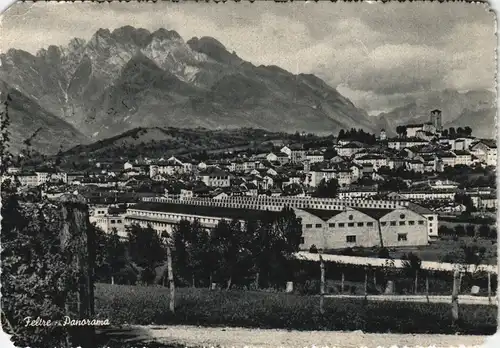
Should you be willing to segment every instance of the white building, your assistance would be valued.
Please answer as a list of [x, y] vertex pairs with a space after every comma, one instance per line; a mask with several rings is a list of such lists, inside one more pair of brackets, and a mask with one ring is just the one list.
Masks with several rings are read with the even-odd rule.
[[213, 169], [201, 172], [200, 172], [199, 176], [206, 186], [211, 187], [230, 187], [230, 178], [229, 174], [219, 169], [213, 168]]
[[483, 163], [489, 166], [497, 166], [497, 149], [495, 141], [489, 140], [481, 140], [475, 144], [470, 147], [471, 153], [479, 159]]
[[318, 152], [309, 152], [306, 154], [306, 158], [311, 164], [314, 163], [319, 163], [324, 161], [324, 156], [322, 153]]
[[284, 152], [279, 152], [281, 153], [269, 153], [266, 157], [267, 160], [271, 162], [278, 162], [281, 164], [285, 164], [289, 162], [290, 160], [290, 156]]
[[291, 163], [302, 163], [302, 161], [306, 160], [306, 151], [301, 148], [300, 146], [296, 145], [293, 145], [289, 146], [285, 146], [279, 151], [286, 154], [290, 160]]
[[339, 147], [336, 147], [336, 150], [339, 156], [346, 157], [350, 157], [359, 152], [364, 150], [364, 148], [361, 144], [354, 142], [350, 142], [350, 143], [343, 145]]
[[387, 157], [384, 156], [379, 154], [368, 154], [355, 159], [354, 158], [354, 162], [361, 165], [371, 164], [373, 167], [373, 171], [378, 171], [379, 168], [384, 166], [388, 166], [388, 161]]
[[452, 152], [455, 154], [455, 166], [458, 165], [463, 165], [470, 166], [472, 163], [472, 154], [468, 151], [460, 150], [456, 150]]
[[389, 140], [388, 145], [389, 148], [397, 150], [402, 150], [402, 149], [411, 147], [415, 146], [424, 145], [428, 144], [428, 141], [416, 138], [397, 138]]
[[149, 202], [179, 203], [186, 204], [193, 206], [232, 208], [247, 210], [256, 210], [281, 211], [285, 206], [300, 209], [311, 209], [321, 211], [344, 210], [349, 208], [353, 208], [358, 210], [365, 209], [379, 211], [379, 216], [386, 210], [408, 209], [424, 217], [426, 220], [425, 224], [429, 237], [433, 238], [437, 236], [438, 216], [435, 212], [408, 201], [390, 200], [357, 199], [319, 198], [314, 197], [284, 196], [272, 197], [264, 195], [257, 196], [232, 196], [217, 200], [200, 198], [196, 198], [189, 200], [178, 201], [155, 197], [151, 198], [144, 198], [144, 201]]
[[[402, 207], [375, 210], [371, 209], [346, 207], [334, 210], [312, 210], [308, 208], [294, 208], [295, 214], [301, 218], [302, 234], [300, 250], [308, 250], [313, 244], [319, 249], [336, 249], [348, 247], [370, 247], [382, 245], [390, 247], [401, 246], [416, 246], [428, 244], [428, 219], [410, 208]], [[265, 212], [261, 209], [253, 209], [239, 204], [237, 208], [228, 206], [230, 197], [205, 205], [166, 203], [142, 203], [127, 209], [126, 224], [138, 224], [144, 226], [150, 225], [159, 232], [163, 231], [172, 232], [173, 226], [183, 220], [191, 221], [198, 220], [202, 226], [208, 229], [214, 228], [221, 219], [228, 220], [237, 219], [243, 226], [246, 220], [257, 219]], [[278, 201], [281, 197], [267, 197]], [[294, 197], [298, 199], [306, 199], [306, 197]], [[244, 197], [249, 201], [253, 197]]]
[[89, 208], [89, 221], [97, 227], [106, 233], [112, 233], [113, 229], [116, 229], [117, 233], [120, 238], [127, 238], [127, 233], [125, 223], [125, 214], [108, 214], [108, 207], [104, 206], [97, 206]]
[[18, 173], [16, 176], [22, 186], [25, 186], [34, 187], [38, 186], [38, 177], [36, 173]]
[[417, 132], [425, 130], [424, 129], [424, 124], [411, 124], [406, 126], [406, 136], [410, 138], [413, 138], [417, 136]]

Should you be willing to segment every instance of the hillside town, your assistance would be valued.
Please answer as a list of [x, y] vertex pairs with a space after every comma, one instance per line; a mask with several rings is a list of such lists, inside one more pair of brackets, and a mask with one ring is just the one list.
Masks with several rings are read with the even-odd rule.
[[243, 220], [252, 211], [277, 211], [286, 206], [293, 207], [302, 221], [303, 236], [300, 249], [307, 250], [312, 246], [324, 249], [378, 246], [384, 238], [386, 246], [409, 246], [424, 245], [438, 236], [438, 217], [479, 211], [492, 212], [496, 210], [495, 172], [497, 159], [497, 148], [494, 140], [474, 138], [470, 127], [443, 129], [441, 122], [441, 110], [432, 110], [428, 123], [397, 126], [397, 137], [388, 137], [384, 129], [376, 136], [360, 130], [341, 130], [331, 147], [309, 145], [307, 149], [299, 142], [286, 144], [279, 140], [274, 143], [274, 151], [266, 153], [226, 152], [218, 158], [213, 158], [203, 161], [187, 160], [181, 156], [164, 158], [145, 158], [111, 164], [97, 162], [92, 170], [85, 173], [57, 170], [27, 172], [24, 168], [10, 167], [2, 180], [15, 179], [23, 190], [38, 186], [46, 199], [56, 198], [67, 192], [79, 193], [85, 197], [90, 207], [91, 221], [107, 233], [115, 229], [125, 239], [128, 226], [135, 223], [152, 224], [159, 230], [169, 230], [182, 219], [201, 218], [206, 227], [214, 226], [218, 220], [237, 217]]

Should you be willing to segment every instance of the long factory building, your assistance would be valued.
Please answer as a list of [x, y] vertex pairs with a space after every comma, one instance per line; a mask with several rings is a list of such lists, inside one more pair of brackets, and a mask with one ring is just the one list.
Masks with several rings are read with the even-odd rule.
[[350, 247], [367, 247], [380, 246], [382, 241], [384, 246], [389, 247], [427, 245], [430, 239], [437, 236], [438, 218], [437, 214], [423, 207], [406, 202], [392, 201], [382, 201], [355, 199], [349, 200], [302, 197], [248, 197], [243, 196], [215, 199], [194, 198], [177, 200], [160, 197], [144, 198], [144, 201], [128, 208], [125, 218], [125, 225], [138, 224], [145, 227], [149, 224], [158, 231], [172, 232], [173, 226], [183, 220], [193, 221], [197, 219], [206, 229], [214, 228], [220, 220], [238, 219], [242, 224], [249, 219], [258, 219], [266, 210], [272, 213], [280, 211], [285, 207], [290, 207], [301, 220], [302, 230], [301, 250], [308, 250], [313, 245], [320, 249], [336, 249]]

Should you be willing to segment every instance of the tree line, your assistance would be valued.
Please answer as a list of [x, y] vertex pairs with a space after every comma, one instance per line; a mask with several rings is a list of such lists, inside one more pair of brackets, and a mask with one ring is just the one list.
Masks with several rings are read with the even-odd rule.
[[196, 219], [192, 221], [182, 220], [174, 226], [171, 235], [160, 234], [149, 225], [145, 227], [134, 225], [129, 227], [126, 240], [120, 240], [116, 230], [109, 234], [98, 232], [97, 263], [96, 275], [98, 281], [127, 284], [134, 284], [138, 282], [145, 284], [161, 283], [165, 284], [167, 272], [165, 260], [168, 247], [171, 251], [173, 268], [175, 276], [175, 283], [180, 286], [209, 287], [214, 283], [223, 288], [239, 287], [276, 288], [282, 287], [291, 276], [289, 261], [291, 254], [299, 250], [302, 232], [301, 223], [291, 208], [285, 208], [279, 213], [264, 212], [261, 217], [242, 222], [236, 219], [230, 220], [220, 220], [213, 229], [207, 229]]
[[465, 128], [459, 127], [457, 128], [451, 127], [447, 129], [443, 129], [442, 134], [445, 137], [455, 138], [456, 137], [468, 137], [472, 135], [472, 130], [469, 126], [463, 127]]
[[440, 226], [438, 231], [440, 235], [444, 236], [448, 236], [465, 237], [465, 236], [477, 238], [480, 237], [480, 238], [496, 240], [497, 238], [497, 232], [495, 227], [490, 227], [489, 225], [483, 224], [476, 228], [476, 226], [471, 224], [465, 225], [460, 224], [455, 226], [453, 228], [446, 226]]
[[351, 129], [346, 131], [347, 130], [341, 129], [339, 132], [338, 136], [338, 140], [343, 140], [358, 141], [367, 144], [375, 144], [376, 142], [376, 136], [373, 134], [363, 131], [365, 130], [352, 128]]

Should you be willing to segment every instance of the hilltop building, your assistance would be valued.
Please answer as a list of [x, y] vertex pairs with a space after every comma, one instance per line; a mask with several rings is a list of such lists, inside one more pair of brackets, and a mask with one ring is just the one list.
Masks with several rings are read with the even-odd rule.
[[387, 135], [385, 129], [383, 129], [380, 131], [379, 140], [381, 141], [385, 141], [387, 139]]

